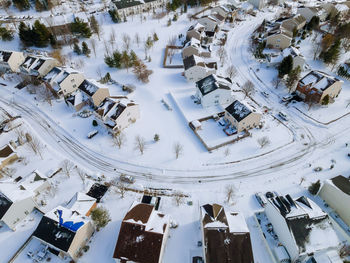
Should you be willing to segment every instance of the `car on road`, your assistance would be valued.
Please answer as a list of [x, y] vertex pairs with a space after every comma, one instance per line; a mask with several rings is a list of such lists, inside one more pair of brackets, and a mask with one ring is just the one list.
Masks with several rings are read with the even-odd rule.
[[288, 121], [288, 118], [286, 114], [281, 111], [278, 113], [278, 115], [282, 120], [287, 121]]
[[283, 103], [284, 102], [288, 102], [292, 100], [293, 98], [293, 96], [291, 95], [287, 95], [283, 97], [282, 98]]
[[258, 202], [259, 203], [261, 207], [265, 207], [267, 203], [267, 201], [265, 197], [261, 192], [257, 192], [256, 194], [255, 192], [255, 197]]
[[264, 97], [268, 98], [269, 97], [269, 93], [265, 92], [267, 91], [262, 91], [261, 93]]
[[136, 181], [135, 180], [132, 176], [123, 174], [121, 174], [119, 178], [120, 178], [120, 181], [125, 183], [132, 184]]

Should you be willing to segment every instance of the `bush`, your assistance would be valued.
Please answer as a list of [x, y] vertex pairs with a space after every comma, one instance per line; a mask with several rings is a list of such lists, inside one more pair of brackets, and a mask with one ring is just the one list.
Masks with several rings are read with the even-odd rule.
[[93, 119], [92, 124], [94, 127], [98, 126], [98, 124], [96, 120], [94, 120]]
[[316, 181], [318, 182], [313, 183], [309, 186], [308, 190], [312, 195], [316, 195], [320, 188], [321, 184], [320, 185], [320, 180]]
[[97, 230], [104, 227], [111, 221], [109, 213], [105, 208], [96, 208], [91, 211], [91, 217], [95, 224], [96, 224], [97, 228]]
[[155, 134], [154, 137], [154, 141], [157, 142], [161, 139], [160, 138], [158, 134]]
[[322, 100], [321, 104], [324, 105], [328, 105], [330, 101], [330, 98], [328, 94], [327, 94]]
[[74, 22], [72, 23], [71, 24], [71, 30], [73, 34], [76, 34], [86, 38], [90, 38], [92, 34], [90, 28], [89, 29], [89, 24], [78, 18], [75, 18]]

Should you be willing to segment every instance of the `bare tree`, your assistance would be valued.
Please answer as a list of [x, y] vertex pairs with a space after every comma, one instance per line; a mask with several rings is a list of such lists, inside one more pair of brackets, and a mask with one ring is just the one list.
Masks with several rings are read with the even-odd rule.
[[173, 196], [175, 204], [178, 206], [183, 203], [183, 200], [185, 196], [181, 191], [177, 191], [175, 192], [174, 192]]
[[68, 177], [70, 177], [71, 172], [72, 172], [75, 167], [74, 163], [69, 160], [66, 159], [61, 162], [62, 173], [63, 173]]
[[345, 244], [346, 245], [344, 245], [340, 248], [339, 253], [340, 257], [342, 257], [342, 258], [350, 256], [350, 246]]
[[54, 96], [52, 92], [49, 88], [49, 87], [44, 84], [43, 85], [42, 84], [38, 90], [39, 90], [39, 95], [42, 100], [47, 102], [51, 107], [52, 105], [52, 101], [54, 98]]
[[245, 95], [245, 97], [246, 97], [254, 93], [255, 91], [254, 84], [249, 80], [247, 80], [244, 84], [242, 88], [242, 90]]
[[225, 66], [224, 65], [227, 55], [227, 53], [224, 46], [219, 46], [221, 47], [217, 50], [217, 54], [220, 60], [221, 66]]
[[0, 178], [7, 177], [11, 177], [15, 174], [16, 170], [17, 169], [6, 167], [2, 167], [4, 168], [0, 169]]
[[266, 136], [262, 136], [264, 137], [259, 138], [257, 141], [261, 148], [262, 148], [268, 145], [269, 143], [270, 145], [270, 141], [268, 137]]
[[181, 154], [182, 156], [183, 152], [183, 146], [178, 142], [177, 141], [174, 145], [173, 150], [175, 154], [176, 159], [178, 159]]
[[123, 145], [124, 145], [126, 141], [126, 137], [124, 133], [119, 132], [119, 133], [114, 134], [113, 137], [113, 145], [119, 146], [118, 147], [120, 150]]
[[231, 79], [235, 77], [237, 74], [237, 70], [235, 66], [234, 65], [230, 65], [226, 70], [226, 72], [227, 76]]
[[230, 149], [227, 147], [224, 152], [225, 157], [226, 157], [230, 155]]
[[119, 194], [121, 198], [124, 198], [125, 194], [127, 190], [126, 185], [122, 182], [117, 182], [115, 185], [115, 189], [117, 194]]
[[95, 57], [96, 59], [96, 40], [93, 38], [91, 38], [90, 41], [91, 47], [93, 51]]
[[26, 133], [26, 137], [27, 143], [28, 148], [36, 155], [39, 155], [41, 159], [43, 159], [42, 154], [43, 148], [44, 148], [42, 144], [39, 139], [35, 138], [37, 137], [33, 137], [28, 133]]
[[131, 39], [129, 35], [127, 34], [123, 34], [122, 38], [124, 49], [128, 52], [129, 52], [131, 44]]
[[169, 59], [169, 64], [171, 64], [174, 56], [176, 54], [176, 50], [173, 48], [176, 44], [177, 39], [176, 36], [171, 36], [173, 37], [169, 38], [168, 43], [168, 53], [167, 55]]
[[226, 203], [230, 203], [231, 200], [232, 202], [235, 196], [235, 189], [233, 185], [227, 185], [225, 189], [225, 191]]
[[138, 33], [136, 33], [134, 39], [135, 37], [135, 44], [136, 42], [138, 49], [141, 41], [140, 37]]
[[23, 129], [24, 128], [19, 127], [15, 129], [15, 133], [17, 136], [17, 140], [19, 144], [19, 145], [23, 145], [26, 141], [26, 135]]
[[112, 28], [110, 33], [110, 37], [109, 41], [111, 45], [113, 50], [114, 50], [116, 41], [116, 34], [113, 28]]
[[274, 85], [276, 89], [280, 86], [281, 81], [281, 77], [280, 79], [277, 75], [276, 77], [274, 77], [272, 81], [272, 85]]
[[87, 173], [85, 172], [86, 171], [76, 166], [75, 169], [78, 176], [79, 176], [83, 183], [84, 186], [85, 184], [85, 182]]
[[139, 135], [138, 134], [135, 138], [135, 149], [139, 150], [139, 152], [143, 155], [145, 148], [145, 139]]

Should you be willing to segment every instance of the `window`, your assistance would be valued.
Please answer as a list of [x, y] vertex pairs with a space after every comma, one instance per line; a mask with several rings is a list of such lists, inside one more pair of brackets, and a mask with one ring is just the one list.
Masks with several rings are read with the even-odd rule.
[[281, 39], [278, 39], [275, 41], [280, 42], [281, 42]]
[[214, 103], [217, 104], [220, 102], [217, 100], [215, 100]]
[[76, 84], [73, 84], [73, 88], [76, 88]]

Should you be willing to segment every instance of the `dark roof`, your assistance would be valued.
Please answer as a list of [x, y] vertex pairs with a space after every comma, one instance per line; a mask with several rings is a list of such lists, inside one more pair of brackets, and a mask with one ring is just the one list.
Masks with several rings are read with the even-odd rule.
[[72, 231], [64, 227], [60, 226], [58, 222], [49, 218], [45, 216], [43, 216], [38, 226], [34, 232], [33, 235], [34, 236], [59, 249], [66, 252], [68, 251], [75, 236], [75, 232]]
[[45, 60], [43, 59], [39, 59], [39, 61], [37, 63], [36, 68], [35, 66], [34, 70], [39, 70], [42, 65], [44, 64]]
[[156, 211], [157, 210], [158, 210], [160, 203], [161, 197], [156, 197], [147, 195], [143, 195], [141, 203], [149, 204], [154, 205]]
[[77, 88], [83, 91], [85, 93], [90, 96], [93, 96], [97, 90], [98, 88], [97, 86], [87, 80], [85, 80], [80, 84], [81, 85]]
[[0, 157], [2, 158], [6, 158], [13, 153], [13, 151], [11, 147], [8, 144], [0, 150]]
[[126, 259], [130, 261], [141, 263], [158, 263], [161, 249], [162, 245], [163, 235], [159, 233], [145, 231], [145, 226], [126, 222], [122, 222], [116, 247], [112, 258]]
[[2, 218], [13, 203], [13, 202], [2, 193], [0, 191], [0, 219], [2, 219]]
[[[143, 4], [143, 2], [142, 1], [134, 0], [121, 0], [117, 1], [118, 0], [114, 1], [113, 2], [118, 9], [121, 9], [126, 8]], [[144, 0], [145, 3], [156, 1], [154, 0]]]
[[125, 109], [126, 107], [127, 106], [120, 103], [119, 102], [116, 106], [114, 114], [113, 114], [109, 117], [114, 120], [117, 120], [118, 118]]
[[344, 177], [344, 176], [339, 175], [331, 179], [332, 183], [343, 192], [348, 195], [350, 195], [350, 181], [349, 179]]
[[8, 61], [10, 58], [12, 54], [12, 52], [2, 51], [0, 51], [0, 57], [2, 57], [2, 59], [0, 59], [0, 61], [7, 62], [8, 62]]
[[184, 59], [183, 62], [185, 70], [186, 70], [196, 65], [195, 57], [193, 56], [194, 55], [190, 56]]
[[249, 231], [246, 233], [234, 233], [230, 232], [225, 212], [222, 206], [215, 204], [207, 204], [201, 207], [204, 209], [205, 213], [202, 219], [203, 226], [212, 222], [219, 222], [224, 223], [218, 227], [204, 227], [204, 242], [206, 247], [205, 254], [206, 262], [211, 263], [253, 263], [254, 261]]
[[219, 80], [217, 76], [213, 74], [210, 75], [196, 82], [196, 85], [203, 95], [205, 95], [217, 89], [223, 89], [230, 90], [230, 87], [221, 82], [219, 82]]
[[136, 222], [140, 221], [144, 224], [146, 224], [153, 210], [153, 206], [146, 204], [141, 204], [143, 203], [135, 205], [132, 209], [131, 209], [128, 211], [123, 220], [125, 221], [131, 219], [132, 219]]
[[23, 62], [21, 66], [27, 68], [27, 69], [31, 67], [31, 65], [35, 62], [36, 58], [34, 57], [29, 56], [27, 57], [26, 57], [24, 62]]
[[233, 118], [237, 120], [238, 122], [242, 120], [252, 113], [252, 111], [243, 104], [237, 100], [236, 100], [226, 108], [226, 111], [230, 114], [231, 114]]
[[108, 187], [104, 185], [97, 183], [96, 183], [92, 185], [87, 194], [87, 195], [92, 197], [96, 199], [98, 203], [100, 201], [107, 191], [108, 189]]

